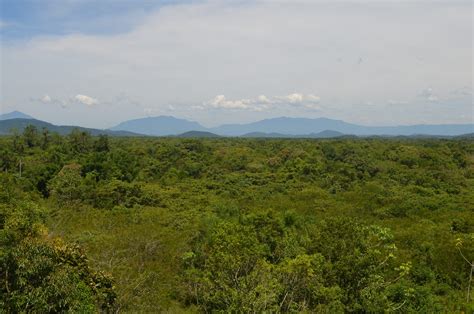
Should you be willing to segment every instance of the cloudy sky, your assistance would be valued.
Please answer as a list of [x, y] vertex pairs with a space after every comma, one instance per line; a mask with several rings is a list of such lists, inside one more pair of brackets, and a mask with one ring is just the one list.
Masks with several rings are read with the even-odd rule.
[[1, 69], [0, 112], [19, 110], [44, 120], [59, 124], [75, 124], [92, 127], [109, 127], [127, 119], [160, 115], [170, 115], [198, 121], [209, 127], [224, 123], [245, 122], [280, 116], [307, 117], [328, 117], [368, 125], [390, 125], [428, 123], [473, 123], [473, 6], [471, 1], [409, 1], [365, 0], [331, 1], [305, 0], [245, 1], [57, 0], [0, 0]]

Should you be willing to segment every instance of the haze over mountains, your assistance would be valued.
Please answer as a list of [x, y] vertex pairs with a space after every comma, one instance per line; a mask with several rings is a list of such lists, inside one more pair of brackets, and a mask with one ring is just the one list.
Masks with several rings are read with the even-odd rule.
[[[323, 118], [312, 119], [308, 118], [296, 118], [282, 117], [269, 119], [243, 124], [228, 124], [211, 128], [207, 128], [196, 122], [169, 116], [159, 116], [125, 121], [107, 130], [81, 128], [89, 131], [93, 134], [103, 134], [131, 136], [136, 135], [162, 136], [191, 135], [196, 138], [202, 135], [206, 137], [221, 136], [268, 137], [295, 137], [328, 138], [346, 135], [367, 136], [411, 136], [416, 135], [439, 136], [457, 136], [474, 132], [474, 124], [417, 125], [403, 126], [383, 126], [379, 127], [358, 125], [338, 120]], [[70, 132], [75, 126], [58, 126], [38, 120], [18, 111], [0, 115], [0, 134], [5, 134], [14, 128], [21, 130], [27, 125], [31, 123], [41, 128], [46, 127], [52, 131], [64, 134]]]
[[0, 121], [4, 120], [15, 119], [34, 119], [34, 118], [28, 115], [18, 111], [14, 111], [9, 113], [3, 114], [0, 115]]
[[159, 136], [174, 135], [184, 133], [190, 131], [206, 131], [206, 128], [200, 125], [199, 123], [183, 119], [179, 119], [171, 116], [160, 116], [156, 117], [150, 117], [125, 121], [109, 129], [116, 131], [122, 130], [148, 135]]
[[322, 118], [311, 119], [307, 118], [295, 118], [283, 117], [261, 120], [256, 122], [244, 124], [228, 124], [211, 128], [207, 128], [196, 122], [176, 118], [167, 116], [158, 116], [132, 120], [124, 122], [110, 129], [120, 130], [156, 136], [174, 135], [190, 131], [204, 131], [223, 136], [243, 136], [250, 134], [264, 136], [276, 137], [280, 135], [299, 136], [307, 136], [329, 131], [336, 132], [332, 135], [355, 135], [359, 136], [380, 135], [387, 135], [392, 136], [403, 135], [407, 136], [420, 134], [427, 135], [455, 136], [473, 132], [473, 124], [420, 125], [402, 126], [391, 126], [375, 127], [358, 125], [345, 122], [341, 120]]
[[85, 131], [89, 133], [94, 136], [102, 134], [113, 136], [138, 136], [141, 134], [138, 134], [126, 131], [117, 131], [96, 129], [90, 128], [86, 128], [78, 126], [71, 126], [63, 125], [59, 126], [43, 121], [35, 119], [32, 117], [27, 115], [20, 112], [12, 112], [4, 115], [0, 115], [0, 135], [4, 135], [11, 134], [13, 130], [18, 130], [16, 131], [21, 132], [29, 125], [34, 125], [38, 130], [42, 130], [43, 128], [47, 128], [50, 132], [54, 132], [62, 135], [66, 135], [72, 132], [73, 129], [78, 129], [81, 131]]

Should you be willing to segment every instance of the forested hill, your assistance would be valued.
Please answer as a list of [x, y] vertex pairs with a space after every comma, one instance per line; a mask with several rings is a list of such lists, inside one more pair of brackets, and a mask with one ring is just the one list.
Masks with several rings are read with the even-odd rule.
[[0, 135], [12, 134], [13, 131], [23, 132], [26, 127], [30, 125], [33, 126], [39, 130], [46, 129], [51, 132], [57, 133], [61, 135], [65, 135], [69, 134], [74, 130], [80, 131], [87, 132], [92, 135], [96, 136], [101, 134], [105, 135], [116, 136], [144, 136], [139, 134], [126, 131], [118, 131], [106, 130], [87, 128], [75, 126], [60, 126], [54, 125], [50, 123], [38, 120], [32, 118], [28, 119], [24, 118], [15, 118], [11, 119], [9, 118], [4, 120], [0, 120]]
[[176, 135], [176, 137], [185, 138], [216, 138], [221, 137], [218, 135], [210, 132], [200, 131], [189, 131], [184, 133]]
[[67, 136], [53, 136], [29, 129], [22, 134], [0, 137], [0, 307], [8, 313], [27, 312], [76, 312], [211, 313], [215, 312], [298, 313], [473, 313], [472, 291], [468, 296], [470, 263], [474, 258], [474, 141], [470, 139], [330, 139], [154, 138], [93, 137], [86, 132], [73, 132]]
[[[171, 136], [201, 138], [224, 136], [237, 136], [247, 138], [322, 138], [353, 137], [358, 136], [362, 137], [375, 136], [389, 137], [400, 136], [415, 138], [425, 138], [429, 137], [446, 138], [458, 136], [468, 137], [474, 129], [474, 125], [427, 125], [392, 127], [367, 127], [348, 124], [342, 121], [326, 119], [305, 119], [287, 118], [271, 119], [245, 125], [229, 125], [215, 128], [207, 129], [195, 122], [169, 117], [160, 117], [132, 120], [121, 124], [111, 129], [93, 129], [74, 126], [59, 126], [32, 118], [18, 112], [3, 115], [4, 120], [0, 119], [0, 135], [10, 134], [15, 130], [21, 132], [29, 123], [39, 129], [46, 128], [50, 131], [65, 135], [76, 129], [88, 132], [93, 135], [106, 134], [113, 136], [141, 136], [145, 135], [158, 136]], [[22, 116], [27, 118], [11, 118], [17, 116]]]

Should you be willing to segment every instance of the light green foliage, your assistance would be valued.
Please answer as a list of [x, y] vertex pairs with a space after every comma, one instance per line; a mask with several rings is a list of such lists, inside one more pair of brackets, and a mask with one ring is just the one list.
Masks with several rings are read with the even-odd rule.
[[[127, 312], [312, 312], [320, 313], [380, 312], [472, 312], [474, 305], [466, 301], [470, 267], [458, 250], [468, 259], [474, 259], [474, 145], [472, 140], [348, 139], [335, 140], [123, 138], [92, 137], [78, 129], [66, 137], [30, 130], [26, 133], [0, 139], [0, 212], [3, 243], [9, 243], [2, 251], [2, 261], [20, 261], [32, 271], [13, 267], [9, 274], [19, 272], [15, 290], [18, 297], [8, 299], [10, 309], [19, 309], [34, 301], [37, 311], [95, 311], [102, 306], [110, 306], [114, 290], [117, 294], [116, 310]], [[92, 269], [100, 269], [113, 274], [116, 288], [110, 291], [110, 279]], [[47, 310], [51, 299], [64, 302]], [[104, 287], [95, 291], [90, 280]], [[58, 234], [67, 242], [54, 242]], [[22, 166], [21, 179], [19, 175], [20, 159]], [[45, 218], [50, 232], [43, 226]]]
[[59, 173], [50, 181], [49, 188], [51, 196], [55, 198], [60, 204], [66, 204], [76, 200], [79, 200], [82, 196], [82, 191], [81, 187], [82, 179], [80, 169], [80, 165], [76, 164], [71, 164], [63, 167]]
[[116, 298], [111, 279], [103, 273], [94, 271], [90, 266], [87, 258], [80, 247], [65, 243], [58, 238], [50, 238], [44, 223], [46, 215], [45, 210], [21, 194], [11, 195], [8, 189], [15, 189], [15, 179], [8, 175], [0, 175], [2, 184], [8, 182], [10, 186], [5, 186], [7, 193], [1, 193], [0, 206], [0, 296], [0, 309], [10, 313], [25, 312], [76, 312], [91, 313], [100, 310], [112, 309]]

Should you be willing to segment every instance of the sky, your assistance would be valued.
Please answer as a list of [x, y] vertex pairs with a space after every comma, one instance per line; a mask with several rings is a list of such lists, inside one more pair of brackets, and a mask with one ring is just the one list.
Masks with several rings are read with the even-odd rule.
[[100, 128], [111, 127], [125, 120], [150, 116], [167, 115], [197, 121], [206, 126], [214, 126], [226, 123], [245, 123], [273, 117], [327, 117], [365, 125], [387, 125], [473, 123], [473, 1], [387, 0], [373, 0], [321, 1], [317, 0], [231, 1], [71, 0], [0, 0], [0, 67], [0, 113], [18, 110], [54, 124], [69, 124]]

